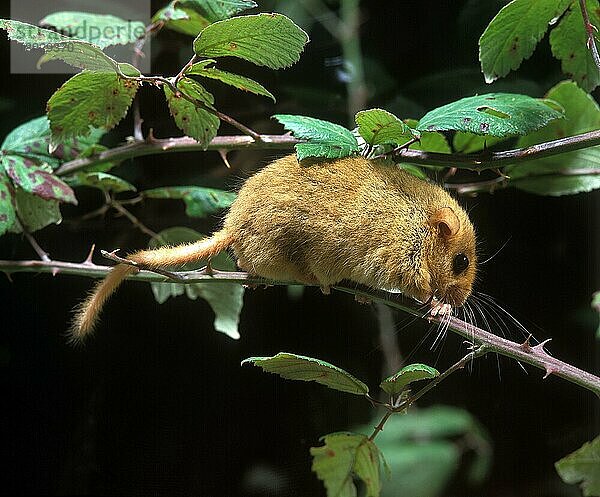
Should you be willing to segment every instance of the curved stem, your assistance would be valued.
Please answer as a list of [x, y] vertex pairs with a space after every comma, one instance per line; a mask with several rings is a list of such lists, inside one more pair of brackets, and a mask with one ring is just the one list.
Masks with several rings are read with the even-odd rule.
[[[545, 376], [554, 375], [580, 386], [600, 396], [600, 378], [551, 356], [544, 349], [545, 341], [533, 347], [527, 342], [520, 344], [508, 340], [454, 317], [428, 317], [431, 321], [441, 322], [443, 318], [449, 330], [464, 337], [475, 345], [484, 345], [486, 352], [494, 352], [531, 365], [545, 371]], [[15, 261], [0, 260], [0, 272], [11, 273], [28, 272], [77, 275], [95, 278], [104, 277], [111, 268], [88, 263], [73, 263], [58, 261], [43, 261], [37, 260]], [[289, 285], [298, 283], [289, 281], [275, 281], [253, 276], [243, 272], [230, 272], [214, 270], [210, 275], [202, 271], [184, 271], [172, 273], [178, 282], [185, 284], [196, 283], [209, 283], [227, 282], [248, 285]], [[339, 291], [359, 296], [377, 303], [382, 303], [419, 317], [424, 318], [422, 309], [417, 306], [415, 302], [399, 295], [363, 287], [336, 286], [332, 288]], [[143, 281], [165, 282], [165, 277], [149, 271], [141, 271], [128, 279]]]
[[586, 31], [587, 37], [587, 47], [591, 54], [597, 69], [600, 71], [600, 55], [597, 48], [595, 41], [595, 33], [597, 32], [597, 28], [591, 23], [587, 9], [586, 0], [579, 0], [580, 7], [582, 15], [584, 22], [584, 27]]
[[[289, 150], [302, 141], [287, 134], [285, 135], [260, 135], [260, 141], [250, 136], [217, 136], [205, 147], [192, 138], [188, 137], [159, 139], [151, 138], [142, 142], [138, 141], [110, 149], [95, 155], [66, 162], [54, 172], [58, 175], [66, 175], [104, 162], [117, 161], [143, 156], [167, 153], [213, 150], [229, 150], [249, 148]], [[417, 150], [399, 150], [394, 158], [398, 162], [468, 169], [479, 171], [498, 168], [510, 164], [514, 164], [595, 146], [600, 145], [600, 130], [593, 131], [524, 148], [498, 152], [485, 152], [477, 154], [449, 154], [429, 152]]]

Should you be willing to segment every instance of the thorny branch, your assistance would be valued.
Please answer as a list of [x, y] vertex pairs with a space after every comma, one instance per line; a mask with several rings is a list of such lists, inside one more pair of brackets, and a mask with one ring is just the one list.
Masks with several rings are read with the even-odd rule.
[[[476, 346], [484, 346], [484, 349], [476, 349], [500, 354], [544, 370], [546, 376], [555, 375], [580, 386], [600, 396], [600, 378], [551, 356], [543, 349], [548, 340], [534, 346], [527, 341], [521, 344], [508, 340], [454, 317], [429, 317], [428, 319], [446, 324], [451, 331], [464, 337]], [[77, 275], [95, 278], [104, 277], [111, 267], [96, 265], [89, 262], [81, 263], [74, 263], [59, 261], [42, 261], [38, 260], [16, 261], [5, 261], [0, 261], [0, 271], [8, 274], [20, 272], [28, 272]], [[294, 282], [276, 281], [252, 276], [244, 272], [235, 272], [212, 270], [211, 274], [207, 274], [205, 270], [173, 272], [170, 276], [180, 283], [210, 283], [227, 282], [248, 285], [283, 285], [298, 284]], [[376, 303], [382, 303], [421, 318], [425, 317], [422, 310], [414, 302], [399, 295], [363, 287], [335, 286], [334, 289], [364, 298]], [[143, 270], [128, 279], [150, 282], [164, 282], [166, 277], [153, 272]]]
[[[60, 176], [69, 175], [86, 168], [109, 161], [116, 162], [136, 157], [166, 153], [211, 150], [217, 151], [249, 148], [289, 150], [302, 141], [285, 133], [285, 135], [260, 135], [260, 142], [249, 136], [216, 136], [206, 147], [189, 137], [158, 139], [151, 136], [144, 141], [136, 141], [104, 151], [89, 157], [79, 158], [65, 163], [54, 172]], [[593, 131], [517, 149], [497, 152], [486, 151], [478, 154], [448, 154], [409, 149], [399, 149], [393, 158], [396, 162], [459, 168], [479, 171], [495, 169], [511, 164], [515, 164], [590, 147], [600, 145], [600, 130]], [[594, 170], [583, 169], [582, 174], [591, 174]]]

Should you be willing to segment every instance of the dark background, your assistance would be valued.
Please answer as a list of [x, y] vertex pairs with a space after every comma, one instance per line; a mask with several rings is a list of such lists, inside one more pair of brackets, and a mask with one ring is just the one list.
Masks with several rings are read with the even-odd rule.
[[[374, 308], [354, 303], [351, 296], [308, 289], [300, 299], [289, 299], [286, 288], [247, 290], [240, 325], [241, 339], [236, 342], [212, 330], [213, 313], [205, 302], [176, 298], [158, 306], [146, 284], [126, 283], [106, 309], [96, 336], [81, 350], [67, 346], [63, 336], [72, 308], [91, 287], [90, 279], [66, 276], [19, 274], [0, 279], [0, 349], [3, 465], [0, 492], [13, 494], [196, 495], [260, 495], [249, 475], [265, 474], [273, 495], [323, 495], [323, 489], [311, 471], [308, 450], [324, 434], [368, 422], [373, 410], [364, 401], [311, 384], [289, 382], [238, 365], [244, 357], [288, 351], [322, 358], [354, 373], [374, 387], [381, 378], [382, 360]], [[465, 200], [483, 243], [483, 258], [509, 243], [484, 267], [478, 289], [494, 296], [525, 323], [537, 339], [552, 337], [551, 354], [587, 370], [598, 372], [597, 346], [593, 334], [597, 321], [589, 306], [592, 293], [600, 288], [597, 252], [599, 193], [559, 198], [538, 197], [510, 189]], [[529, 496], [578, 495], [575, 488], [561, 484], [552, 464], [598, 433], [598, 404], [590, 392], [526, 366], [527, 374], [512, 360], [490, 356], [452, 377], [418, 403], [422, 406], [444, 403], [468, 409], [488, 430], [494, 442], [494, 466], [484, 487], [468, 488], [460, 477], [447, 488], [445, 495]], [[419, 117], [429, 108], [489, 89], [478, 70], [476, 41], [502, 1], [391, 2], [362, 2], [362, 41], [367, 67], [371, 107], [384, 107], [402, 117]], [[278, 103], [214, 86], [218, 108], [262, 132], [282, 132], [268, 117], [276, 112], [305, 114], [347, 124], [339, 46], [316, 24], [302, 60], [290, 70], [274, 72], [230, 60], [223, 65], [260, 80], [278, 96]], [[235, 169], [226, 171], [216, 153], [178, 154], [140, 158], [116, 171], [143, 189], [166, 184], [197, 184], [234, 187], [252, 171], [278, 155], [274, 152], [240, 152], [229, 155]], [[56, 260], [84, 260], [91, 244], [106, 248], [144, 248], [148, 239], [120, 217], [81, 222], [76, 218], [100, 205], [101, 198], [94, 190], [79, 190], [80, 206], [63, 208], [64, 222], [35, 234], [39, 242]], [[5, 68], [1, 104], [0, 134], [42, 114], [50, 94], [65, 80], [64, 76], [10, 75]], [[407, 317], [397, 313], [398, 342], [404, 355], [443, 369], [461, 357], [466, 347], [453, 335], [432, 351], [435, 329], [420, 347], [416, 346], [432, 328], [418, 321], [405, 328]], [[540, 96], [563, 77], [545, 38], [530, 61], [491, 89]], [[179, 224], [210, 233], [219, 219], [187, 219], [181, 204], [155, 201], [132, 209], [154, 231]], [[153, 44], [154, 71], [173, 75], [189, 57], [189, 38], [164, 31]], [[160, 137], [178, 135], [159, 93], [146, 87], [140, 92], [145, 123]], [[0, 259], [36, 258], [26, 241], [17, 235], [0, 238]], [[117, 143], [132, 132], [130, 117], [108, 136], [106, 144]], [[295, 3], [259, 2], [262, 10], [283, 9]], [[514, 325], [504, 332], [515, 341], [524, 339]], [[8, 62], [8, 42], [0, 42], [0, 58]], [[306, 18], [295, 20], [308, 29]], [[10, 16], [4, 3], [0, 15]], [[223, 125], [221, 133], [235, 133]]]

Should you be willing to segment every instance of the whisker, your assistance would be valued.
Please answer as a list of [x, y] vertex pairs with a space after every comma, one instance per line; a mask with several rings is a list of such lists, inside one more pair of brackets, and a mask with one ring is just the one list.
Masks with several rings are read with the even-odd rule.
[[478, 262], [478, 265], [483, 265], [487, 263], [497, 256], [507, 245], [510, 241], [512, 237], [509, 237], [503, 244], [493, 255], [489, 257], [485, 260], [481, 262]]

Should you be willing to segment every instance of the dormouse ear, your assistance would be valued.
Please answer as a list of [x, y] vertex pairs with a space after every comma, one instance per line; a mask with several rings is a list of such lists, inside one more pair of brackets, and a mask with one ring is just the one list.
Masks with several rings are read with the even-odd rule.
[[451, 207], [443, 207], [436, 210], [430, 217], [430, 223], [437, 228], [441, 236], [445, 238], [449, 238], [457, 234], [460, 228], [460, 221], [454, 211]]

